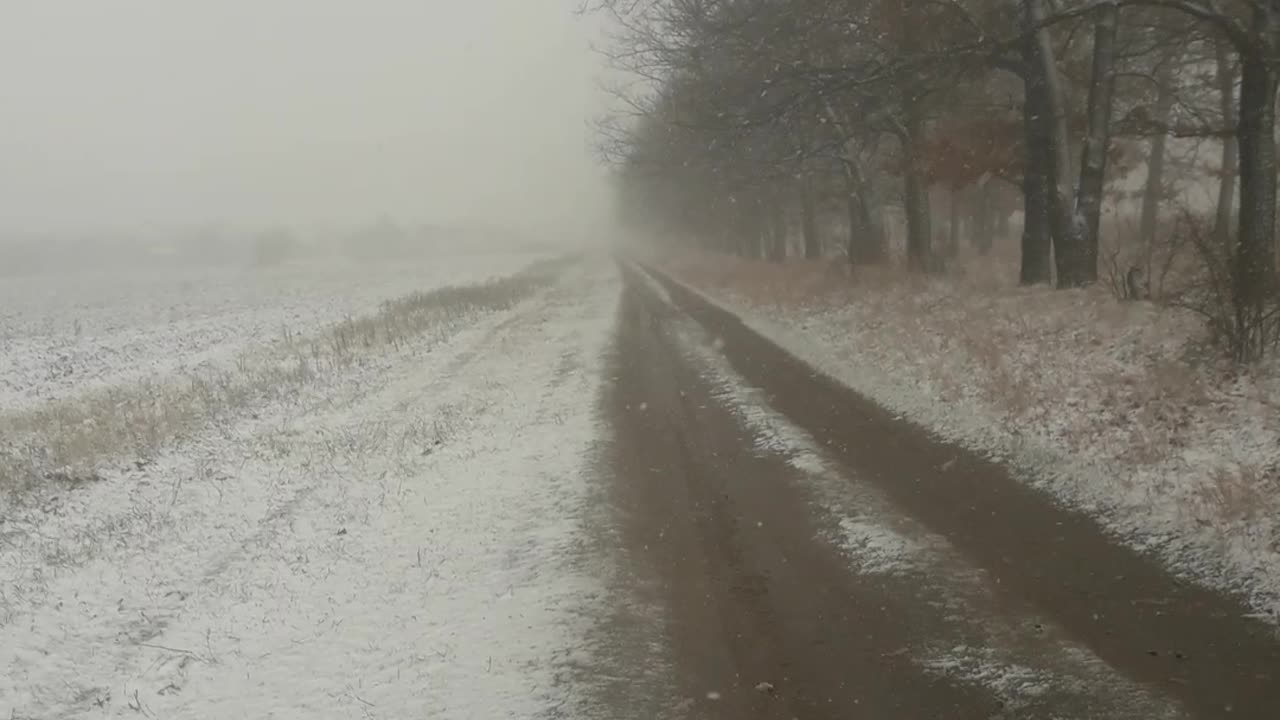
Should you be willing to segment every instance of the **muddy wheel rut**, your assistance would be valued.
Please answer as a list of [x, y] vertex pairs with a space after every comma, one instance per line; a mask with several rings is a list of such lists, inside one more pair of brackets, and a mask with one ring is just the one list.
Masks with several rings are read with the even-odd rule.
[[[1245, 618], [1238, 603], [1174, 579], [1150, 561], [1110, 542], [1088, 519], [1064, 512], [1014, 481], [997, 466], [937, 442], [807, 368], [676, 284], [666, 283], [677, 313], [629, 268], [604, 408], [613, 426], [608, 454], [614, 479], [611, 490], [635, 572], [655, 579], [665, 612], [665, 640], [687, 718], [803, 718], [1154, 717], [1152, 707], [1165, 707], [1162, 717], [1280, 717], [1280, 644], [1271, 628]], [[979, 644], [989, 640], [905, 578], [858, 574], [831, 538], [838, 531], [796, 466], [755, 446], [755, 438], [678, 346], [676, 324], [698, 326], [711, 335], [733, 367], [850, 474], [880, 487], [902, 511], [941, 535], [992, 579], [992, 599], [981, 613], [1008, 618], [1010, 627], [1035, 632], [1031, 617], [1048, 617], [1146, 699], [1100, 697], [1110, 690], [1076, 687], [1062, 694], [1051, 688], [1015, 708], [989, 686], [930, 671], [913, 652], [936, 642]]]
[[896, 655], [906, 630], [872, 588], [857, 587], [843, 573], [838, 552], [813, 540], [819, 530], [810, 524], [804, 495], [783, 490], [790, 468], [777, 458], [758, 457], [734, 419], [712, 399], [705, 383], [670, 350], [641, 295], [629, 291], [623, 299], [615, 384], [610, 397], [617, 436], [614, 448], [620, 507], [627, 518], [628, 544], [654, 565], [661, 576], [676, 672], [691, 716], [712, 718], [937, 717], [986, 717], [998, 708], [975, 692], [954, 688], [907, 665]]

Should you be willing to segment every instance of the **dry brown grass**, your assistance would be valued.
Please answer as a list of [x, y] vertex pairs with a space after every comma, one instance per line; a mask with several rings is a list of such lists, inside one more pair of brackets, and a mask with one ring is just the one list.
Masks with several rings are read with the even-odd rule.
[[726, 289], [754, 302], [765, 304], [810, 306], [838, 304], [882, 290], [902, 290], [948, 289], [969, 294], [994, 292], [1014, 286], [1017, 281], [1017, 248], [1009, 243], [997, 243], [987, 256], [979, 256], [970, 252], [961, 253], [944, 276], [928, 276], [911, 272], [900, 262], [874, 266], [852, 267], [842, 258], [815, 260], [791, 259], [783, 264], [693, 250], [666, 255], [662, 263], [672, 272], [698, 287]]
[[1274, 477], [1269, 477], [1265, 469], [1255, 464], [1234, 464], [1229, 466], [1214, 468], [1210, 474], [1209, 481], [1199, 489], [1198, 496], [1207, 518], [1198, 518], [1203, 524], [1212, 524], [1219, 518], [1225, 518], [1231, 523], [1249, 523], [1268, 511], [1272, 505], [1275, 492], [1280, 489]]
[[848, 293], [851, 279], [845, 264], [838, 260], [824, 261], [792, 261], [782, 265], [714, 254], [690, 252], [663, 264], [690, 284], [703, 288], [729, 290], [755, 303], [783, 305], [819, 305], [837, 301]]

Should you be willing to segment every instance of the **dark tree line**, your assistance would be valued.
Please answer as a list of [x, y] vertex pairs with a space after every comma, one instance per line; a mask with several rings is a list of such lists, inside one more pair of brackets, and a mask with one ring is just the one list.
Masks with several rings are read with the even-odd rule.
[[[1134, 246], [1148, 249], [1164, 241], [1175, 206], [1174, 182], [1212, 189], [1213, 206], [1180, 242], [1197, 249], [1198, 279], [1175, 299], [1205, 311], [1215, 332], [1240, 361], [1258, 357], [1276, 340], [1276, 94], [1280, 71], [1280, 0], [594, 0], [615, 22], [610, 57], [631, 80], [617, 92], [626, 109], [603, 125], [603, 149], [618, 168], [621, 208], [628, 222], [719, 251], [778, 260], [797, 253], [810, 258], [839, 253], [858, 266], [889, 259], [891, 228], [899, 228], [906, 265], [919, 272], [943, 271], [965, 239], [981, 254], [1021, 215], [1020, 281], [1069, 288], [1097, 283], [1105, 270], [1103, 214], [1116, 197], [1112, 184], [1145, 166]], [[1212, 163], [1179, 156], [1188, 143], [1217, 153]]]

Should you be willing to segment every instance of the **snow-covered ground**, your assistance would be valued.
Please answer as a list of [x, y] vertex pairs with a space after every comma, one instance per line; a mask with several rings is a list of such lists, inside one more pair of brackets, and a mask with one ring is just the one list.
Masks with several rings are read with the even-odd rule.
[[94, 388], [130, 382], [144, 377], [171, 374], [207, 363], [228, 363], [247, 348], [309, 333], [343, 318], [368, 314], [385, 301], [413, 292], [508, 275], [538, 258], [532, 253], [492, 253], [403, 262], [342, 262], [336, 259], [257, 269], [247, 267], [118, 269], [0, 277], [0, 409], [11, 410]]
[[1203, 328], [1195, 316], [1150, 304], [1117, 302], [1102, 289], [1066, 292], [1018, 288], [985, 279], [915, 278], [888, 269], [845, 277], [835, 266], [800, 263], [780, 266], [716, 257], [687, 255], [664, 258], [663, 267], [746, 321], [751, 327], [827, 374], [938, 435], [1011, 462], [1028, 481], [1042, 486], [1066, 503], [1093, 512], [1122, 540], [1159, 554], [1174, 568], [1202, 581], [1248, 596], [1259, 612], [1275, 621], [1280, 603], [1280, 365], [1227, 374], [1217, 363], [1196, 359]]
[[[589, 260], [510, 310], [482, 314], [468, 325], [419, 336], [300, 388], [304, 401], [276, 403], [181, 440], [147, 464], [105, 474], [102, 482], [50, 491], [38, 506], [15, 505], [0, 525], [0, 717], [273, 717], [450, 718], [551, 717], [587, 689], [566, 679], [589, 659], [581, 656], [604, 589], [584, 564], [591, 545], [584, 533], [598, 425], [595, 402], [619, 287], [612, 264]], [[467, 270], [441, 273], [454, 282]]]

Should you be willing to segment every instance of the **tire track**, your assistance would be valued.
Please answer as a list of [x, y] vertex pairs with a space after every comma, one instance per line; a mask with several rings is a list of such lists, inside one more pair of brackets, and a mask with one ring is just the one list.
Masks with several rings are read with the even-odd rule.
[[714, 397], [711, 387], [680, 356], [643, 294], [629, 281], [623, 301], [613, 362], [617, 378], [606, 399], [616, 431], [609, 453], [614, 474], [613, 501], [625, 523], [624, 538], [640, 574], [655, 571], [667, 614], [665, 636], [673, 660], [682, 716], [704, 718], [844, 718], [851, 717], [934, 718], [988, 718], [1000, 712], [999, 699], [982, 688], [953, 683], [923, 669], [899, 652], [911, 638], [913, 621], [884, 589], [853, 577], [836, 547], [815, 540], [825, 532], [814, 520], [794, 469], [783, 457], [753, 452], [753, 438]]

